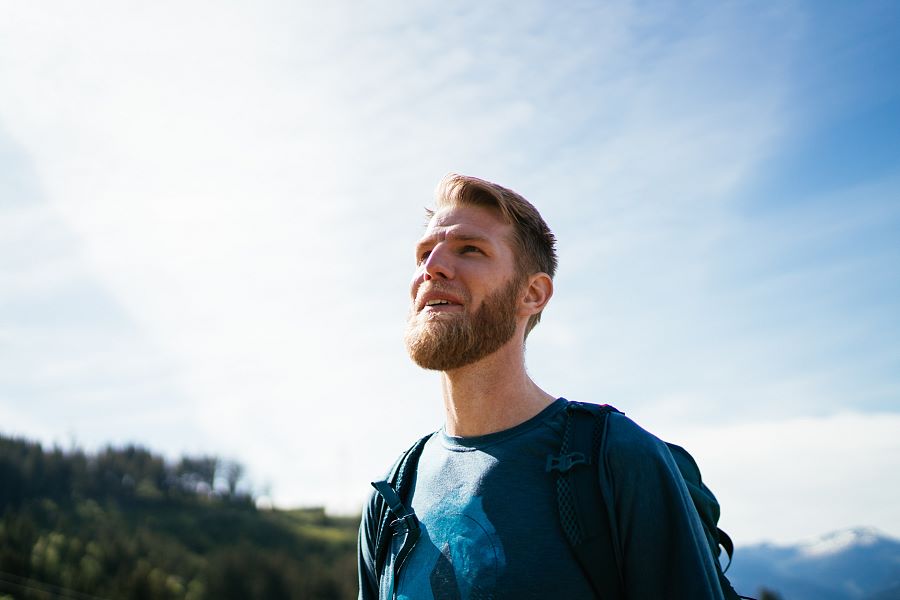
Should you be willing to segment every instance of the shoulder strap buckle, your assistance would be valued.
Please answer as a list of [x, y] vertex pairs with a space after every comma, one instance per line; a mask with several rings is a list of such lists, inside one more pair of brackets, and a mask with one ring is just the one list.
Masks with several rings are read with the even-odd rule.
[[416, 515], [411, 511], [407, 514], [405, 514], [394, 520], [390, 523], [390, 527], [399, 531], [414, 532], [418, 531], [419, 527], [419, 521]]
[[565, 473], [575, 466], [582, 464], [591, 464], [590, 457], [585, 456], [583, 452], [572, 452], [565, 454], [561, 454], [557, 456], [551, 455], [547, 455], [546, 472], [558, 471], [561, 473]]

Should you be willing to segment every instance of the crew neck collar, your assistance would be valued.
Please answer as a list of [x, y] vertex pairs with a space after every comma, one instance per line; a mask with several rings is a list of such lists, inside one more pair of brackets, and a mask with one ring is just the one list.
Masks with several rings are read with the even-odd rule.
[[500, 431], [478, 436], [451, 436], [446, 433], [446, 425], [439, 430], [441, 442], [448, 449], [458, 451], [470, 451], [482, 449], [510, 439], [533, 429], [558, 411], [563, 409], [568, 401], [564, 398], [560, 397], [533, 417], [513, 427]]

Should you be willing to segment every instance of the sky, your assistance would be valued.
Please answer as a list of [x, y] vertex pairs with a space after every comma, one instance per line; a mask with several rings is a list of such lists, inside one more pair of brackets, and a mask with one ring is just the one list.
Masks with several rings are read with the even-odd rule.
[[0, 2], [0, 376], [0, 432], [67, 448], [138, 443], [166, 456], [210, 454], [242, 462], [261, 502], [281, 507], [320, 505], [335, 513], [353, 514], [400, 451], [443, 421], [438, 375], [413, 366], [402, 344], [415, 245], [437, 182], [449, 171], [475, 175], [518, 190], [537, 206], [559, 239], [560, 266], [551, 303], [527, 343], [528, 372], [551, 395], [615, 405], [657, 436], [689, 448], [723, 507], [721, 524], [740, 545], [764, 541], [788, 543], [859, 525], [900, 537], [900, 209], [900, 7], [894, 1], [816, 2], [418, 2], [29, 2]]

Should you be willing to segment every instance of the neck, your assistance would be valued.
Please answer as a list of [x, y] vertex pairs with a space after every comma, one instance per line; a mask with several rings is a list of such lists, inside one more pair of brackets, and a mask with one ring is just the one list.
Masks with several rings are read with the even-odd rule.
[[536, 415], [554, 401], [554, 397], [539, 388], [526, 373], [524, 362], [524, 347], [520, 337], [514, 336], [512, 340], [494, 353], [475, 363], [442, 374], [442, 385], [446, 419], [446, 430], [449, 435], [470, 437], [488, 434], [514, 427]]

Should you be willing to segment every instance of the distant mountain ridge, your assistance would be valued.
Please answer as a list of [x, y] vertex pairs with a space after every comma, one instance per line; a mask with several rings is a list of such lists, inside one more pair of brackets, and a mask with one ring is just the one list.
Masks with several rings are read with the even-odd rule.
[[739, 547], [735, 554], [735, 560], [728, 572], [728, 576], [738, 591], [746, 595], [757, 594], [762, 587], [776, 592], [785, 600], [900, 600], [900, 541], [871, 528], [860, 527], [831, 533], [810, 541], [788, 546], [767, 544]]

